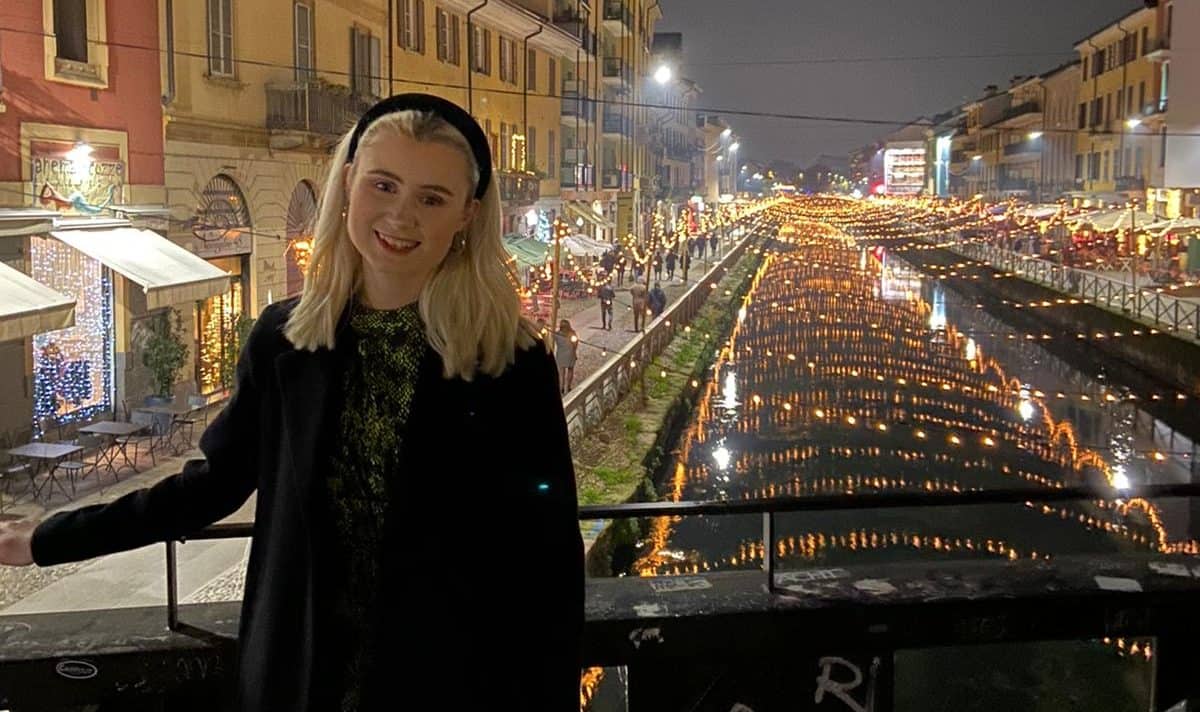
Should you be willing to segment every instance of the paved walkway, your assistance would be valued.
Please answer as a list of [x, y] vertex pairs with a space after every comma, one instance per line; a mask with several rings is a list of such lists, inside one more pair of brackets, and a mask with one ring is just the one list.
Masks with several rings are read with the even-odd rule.
[[[31, 613], [159, 605], [165, 604], [165, 545], [157, 544], [133, 551], [56, 567], [0, 567], [0, 612], [4, 614]], [[179, 595], [182, 603], [237, 599], [241, 597], [249, 539], [184, 543], [178, 547]], [[126, 473], [116, 485], [108, 475], [103, 481], [90, 477], [81, 482], [77, 496], [68, 502], [60, 493], [47, 503], [34, 501], [17, 486], [15, 500], [6, 504], [4, 518], [44, 518], [60, 511], [110, 502], [180, 471], [187, 460], [203, 456], [196, 448], [176, 456], [160, 457], [154, 466], [143, 456], [137, 474]], [[598, 299], [571, 304], [564, 310], [582, 340], [574, 382], [580, 384], [634, 337], [628, 279], [617, 290], [613, 330], [602, 330]], [[728, 248], [723, 245], [718, 255], [692, 261], [686, 284], [677, 269], [674, 280], [667, 281], [664, 271], [662, 285], [671, 304], [702, 277]], [[255, 500], [253, 495], [241, 509], [223, 522], [252, 522]], [[589, 532], [589, 526], [604, 524], [599, 522], [582, 527], [592, 540], [599, 532]], [[220, 407], [212, 406], [210, 419]]]

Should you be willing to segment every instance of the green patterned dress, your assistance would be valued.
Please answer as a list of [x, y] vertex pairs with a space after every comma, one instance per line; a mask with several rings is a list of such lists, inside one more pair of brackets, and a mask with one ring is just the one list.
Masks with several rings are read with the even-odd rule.
[[384, 519], [388, 504], [388, 478], [396, 477], [401, 447], [421, 363], [426, 347], [423, 326], [415, 304], [396, 310], [373, 310], [357, 305], [351, 307], [350, 325], [356, 345], [345, 374], [345, 399], [327, 481], [340, 551], [344, 587], [338, 592], [336, 617], [346, 636], [341, 642], [345, 651], [344, 685], [341, 706], [342, 712], [357, 712], [370, 663], [371, 632], [368, 625], [377, 599]]

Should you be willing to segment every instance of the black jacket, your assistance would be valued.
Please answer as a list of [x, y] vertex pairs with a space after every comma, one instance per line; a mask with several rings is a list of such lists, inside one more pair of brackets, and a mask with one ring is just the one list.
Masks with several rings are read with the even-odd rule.
[[[436, 709], [577, 710], [584, 582], [574, 476], [554, 359], [539, 342], [497, 378], [482, 376], [471, 382], [442, 378], [442, 360], [429, 348], [415, 392], [400, 469], [401, 490], [390, 493], [381, 577], [383, 610], [375, 624], [383, 634], [374, 678], [369, 682], [364, 709], [416, 709], [419, 700]], [[186, 535], [234, 512], [256, 488], [258, 498], [240, 627], [239, 710], [258, 712], [335, 710], [341, 668], [332, 651], [331, 615], [334, 528], [324, 491], [324, 462], [338, 423], [345, 360], [354, 343], [343, 318], [335, 350], [296, 351], [281, 333], [293, 301], [264, 310], [239, 361], [235, 394], [199, 441], [206, 459], [187, 462], [182, 472], [113, 502], [59, 514], [38, 526], [32, 541], [35, 562], [48, 565], [94, 557]]]

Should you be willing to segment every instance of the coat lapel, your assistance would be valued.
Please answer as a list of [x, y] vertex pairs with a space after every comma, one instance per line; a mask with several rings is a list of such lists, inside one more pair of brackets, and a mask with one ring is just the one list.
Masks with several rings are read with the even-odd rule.
[[[327, 349], [321, 349], [314, 352], [293, 349], [280, 354], [275, 361], [282, 403], [283, 428], [286, 440], [285, 449], [290, 457], [290, 471], [295, 475], [293, 484], [302, 495], [301, 501], [311, 505], [314, 493], [315, 475], [320, 469], [319, 458], [323, 456], [322, 446], [331, 435], [330, 428], [337, 426], [336, 410], [341, 374], [336, 353]], [[305, 524], [309, 525], [308, 512], [304, 510]]]

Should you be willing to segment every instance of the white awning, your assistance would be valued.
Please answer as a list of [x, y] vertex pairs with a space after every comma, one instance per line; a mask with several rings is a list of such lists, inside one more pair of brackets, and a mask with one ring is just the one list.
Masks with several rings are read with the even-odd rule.
[[602, 229], [615, 229], [615, 224], [596, 213], [588, 206], [580, 206], [571, 202], [563, 202], [568, 211]]
[[56, 230], [50, 233], [55, 238], [93, 258], [142, 287], [146, 295], [148, 308], [153, 309], [193, 301], [198, 301], [223, 294], [229, 289], [230, 279], [228, 274], [194, 254], [152, 231], [132, 228], [117, 228], [101, 230]]
[[39, 333], [65, 328], [74, 325], [75, 300], [46, 287], [18, 270], [0, 262], [0, 341], [19, 339]]

